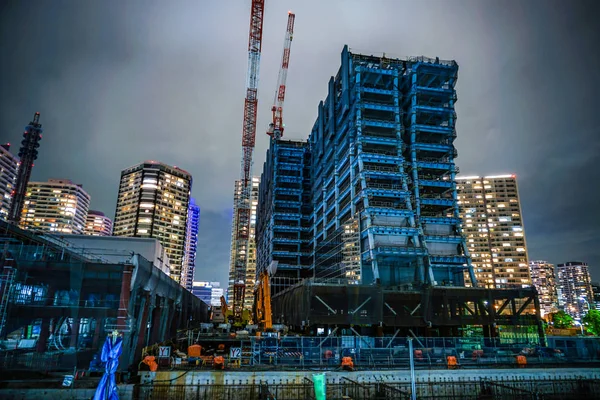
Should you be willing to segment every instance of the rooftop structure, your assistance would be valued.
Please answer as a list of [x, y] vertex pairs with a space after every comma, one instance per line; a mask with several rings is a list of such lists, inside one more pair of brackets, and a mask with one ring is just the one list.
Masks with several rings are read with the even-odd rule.
[[111, 236], [112, 234], [113, 224], [112, 220], [103, 213], [99, 211], [89, 210], [87, 216], [86, 224], [85, 229], [85, 234], [93, 236]]
[[192, 183], [192, 176], [187, 171], [155, 161], [146, 161], [122, 171], [117, 202], [113, 232], [114, 236], [139, 237], [150, 237], [157, 238], [165, 248], [170, 261], [171, 271], [171, 277], [180, 283], [185, 249], [188, 209]]
[[474, 176], [457, 178], [459, 204], [463, 232], [466, 238], [468, 247], [477, 279], [480, 286], [495, 288], [514, 288], [527, 287], [531, 285], [526, 242], [516, 176], [510, 174], [482, 177]]
[[87, 217], [91, 198], [81, 185], [66, 179], [50, 179], [46, 182], [29, 182], [24, 203], [20, 225], [24, 229], [42, 232], [52, 232], [68, 234], [84, 234], [86, 227]]
[[19, 165], [19, 159], [10, 152], [10, 144], [6, 144], [0, 145], [0, 219], [5, 220], [7, 219], [12, 197], [12, 194], [15, 188], [17, 172]]
[[124, 263], [129, 261], [134, 254], [138, 254], [152, 263], [155, 267], [166, 275], [170, 275], [170, 263], [165, 249], [158, 239], [154, 238], [121, 237], [111, 236], [71, 235], [64, 235], [43, 235], [44, 239], [59, 246], [64, 246], [78, 249], [79, 252], [90, 260], [96, 260], [102, 263]]
[[531, 272], [532, 283], [538, 292], [542, 316], [558, 311], [558, 305], [557, 286], [555, 270], [555, 266], [545, 261], [531, 261], [529, 264], [530, 274]]
[[557, 265], [557, 272], [559, 303], [559, 307], [574, 318], [578, 320], [582, 318], [591, 309], [593, 309], [593, 294], [590, 275], [587, 263], [578, 261], [574, 261]]

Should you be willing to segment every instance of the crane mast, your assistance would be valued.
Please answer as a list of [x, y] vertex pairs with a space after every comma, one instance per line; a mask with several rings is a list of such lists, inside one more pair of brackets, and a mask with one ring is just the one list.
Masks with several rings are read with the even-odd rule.
[[258, 99], [258, 88], [264, 9], [264, 0], [252, 0], [251, 7], [248, 53], [247, 89], [244, 108], [242, 139], [241, 186], [237, 206], [237, 212], [234, 223], [236, 224], [234, 246], [234, 261], [233, 310], [234, 318], [241, 319], [245, 292], [247, 258], [249, 250], [249, 237], [250, 225], [252, 180], [251, 173], [253, 152], [255, 145], [256, 124]]
[[284, 126], [282, 118], [282, 114], [285, 95], [287, 74], [288, 70], [291, 45], [293, 38], [293, 33], [295, 18], [295, 14], [291, 12], [288, 12], [288, 18], [281, 64], [278, 77], [277, 90], [275, 94], [274, 104], [272, 108], [273, 115], [267, 134], [276, 139], [283, 137]]

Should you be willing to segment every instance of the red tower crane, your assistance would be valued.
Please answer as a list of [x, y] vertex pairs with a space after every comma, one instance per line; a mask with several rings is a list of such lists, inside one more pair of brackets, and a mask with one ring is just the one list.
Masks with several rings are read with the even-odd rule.
[[282, 114], [285, 95], [287, 74], [292, 40], [293, 40], [293, 33], [295, 18], [295, 14], [290, 11], [288, 14], [288, 19], [283, 51], [282, 60], [279, 72], [277, 90], [275, 94], [274, 104], [272, 108], [273, 118], [266, 133], [277, 140], [283, 136], [284, 126], [282, 118]]
[[246, 270], [246, 265], [249, 248], [249, 240], [251, 205], [252, 179], [251, 175], [253, 151], [255, 146], [256, 126], [258, 99], [258, 85], [264, 10], [264, 0], [252, 0], [251, 7], [248, 53], [247, 91], [245, 100], [242, 136], [241, 187], [241, 192], [238, 197], [235, 234], [234, 264], [233, 309], [234, 318], [240, 321], [242, 312], [245, 292]]

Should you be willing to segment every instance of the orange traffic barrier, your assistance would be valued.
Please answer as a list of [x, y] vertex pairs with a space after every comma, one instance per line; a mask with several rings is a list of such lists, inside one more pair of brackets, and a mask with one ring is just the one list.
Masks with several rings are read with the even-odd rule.
[[157, 371], [158, 365], [155, 360], [155, 357], [153, 356], [147, 356], [141, 361], [145, 364], [148, 365], [151, 372], [153, 372]]
[[199, 363], [197, 361], [197, 364], [200, 364], [203, 366], [213, 365], [214, 356], [210, 355], [211, 356], [200, 356], [199, 358], [201, 362]]
[[215, 369], [224, 369], [224, 363], [225, 361], [223, 356], [216, 356], [213, 361], [213, 365]]
[[523, 368], [527, 365], [527, 361], [526, 356], [522, 355], [519, 355], [516, 357], [516, 361], [519, 367], [522, 368]]
[[202, 348], [200, 345], [195, 344], [188, 347], [188, 357], [200, 357]]
[[457, 360], [455, 356], [447, 356], [447, 363], [448, 369], [454, 369], [458, 368], [458, 365]]
[[353, 371], [354, 367], [354, 365], [351, 357], [343, 357], [342, 360], [341, 367], [346, 370]]

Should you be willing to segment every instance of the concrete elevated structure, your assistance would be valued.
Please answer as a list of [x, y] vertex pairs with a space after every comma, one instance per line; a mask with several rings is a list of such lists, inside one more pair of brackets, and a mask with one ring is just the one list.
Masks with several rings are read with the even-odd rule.
[[[46, 355], [49, 360], [59, 352], [62, 364], [85, 368], [102, 344], [107, 333], [117, 329], [124, 337], [124, 346], [119, 368], [126, 370], [130, 364], [138, 362], [143, 347], [175, 336], [176, 331], [208, 320], [207, 306], [167, 275], [168, 269], [161, 269], [154, 265], [155, 259], [150, 261], [134, 250], [125, 251], [110, 245], [110, 240], [128, 243], [141, 240], [86, 236], [70, 237], [68, 242], [61, 238], [40, 237], [0, 221], [1, 266], [2, 270], [0, 293], [4, 294], [0, 300], [1, 338], [6, 349], [20, 348], [19, 352], [45, 353], [34, 358], [43, 361]], [[100, 250], [100, 241], [106, 245], [103, 254]]]

